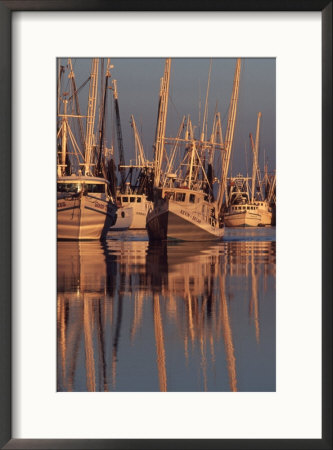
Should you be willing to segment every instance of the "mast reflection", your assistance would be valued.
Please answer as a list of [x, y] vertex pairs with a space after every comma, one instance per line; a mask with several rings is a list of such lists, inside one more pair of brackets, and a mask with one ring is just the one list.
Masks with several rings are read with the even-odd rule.
[[[251, 327], [255, 347], [260, 345], [261, 322], [260, 309], [262, 298], [270, 285], [275, 282], [275, 242], [247, 242], [235, 241], [209, 245], [205, 243], [150, 244], [146, 241], [122, 241], [108, 240], [104, 243], [96, 242], [58, 242], [58, 292], [57, 297], [58, 391], [121, 391], [158, 390], [162, 392], [178, 390], [188, 382], [196, 390], [208, 391], [221, 390], [243, 390], [238, 381], [238, 374], [243, 356], [241, 340], [246, 333], [246, 339], [251, 340], [251, 333], [247, 334], [247, 326]], [[247, 324], [243, 319], [243, 302], [247, 303]]]

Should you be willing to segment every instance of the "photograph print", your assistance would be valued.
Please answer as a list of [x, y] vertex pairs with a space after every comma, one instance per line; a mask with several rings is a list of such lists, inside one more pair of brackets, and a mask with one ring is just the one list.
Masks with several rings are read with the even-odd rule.
[[56, 122], [57, 186], [57, 392], [276, 392], [276, 58], [57, 58], [57, 105]]

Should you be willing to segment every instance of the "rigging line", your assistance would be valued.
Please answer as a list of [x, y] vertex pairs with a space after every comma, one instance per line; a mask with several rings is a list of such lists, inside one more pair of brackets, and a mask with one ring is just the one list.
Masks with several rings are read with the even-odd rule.
[[248, 160], [247, 149], [246, 140], [244, 140], [244, 146], [245, 154], [246, 170], [246, 176], [248, 176]]
[[171, 103], [172, 104], [179, 119], [182, 117], [172, 99], [172, 96], [170, 90], [174, 88], [173, 87], [174, 83], [172, 82], [171, 77], [174, 78], [174, 67], [172, 67], [172, 71], [170, 75], [170, 83], [171, 89], [170, 87], [168, 98]]
[[91, 77], [90, 75], [87, 80], [76, 90], [68, 100], [72, 100], [73, 97], [77, 94], [78, 94], [81, 89], [90, 81]]
[[178, 117], [178, 119], [181, 118], [181, 115], [177, 109], [177, 108], [172, 99], [170, 95], [169, 96], [169, 100], [173, 106]]

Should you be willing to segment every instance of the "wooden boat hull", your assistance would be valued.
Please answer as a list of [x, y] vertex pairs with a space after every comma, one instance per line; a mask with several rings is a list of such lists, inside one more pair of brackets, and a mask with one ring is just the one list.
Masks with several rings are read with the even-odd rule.
[[171, 202], [166, 202], [164, 206], [154, 208], [147, 216], [147, 228], [150, 241], [161, 240], [196, 241], [214, 241], [222, 239], [224, 232], [224, 227], [220, 228], [205, 222], [199, 214], [185, 209], [184, 206]]
[[259, 211], [261, 217], [260, 221], [260, 225], [263, 226], [268, 226], [272, 225], [272, 213], [267, 211], [268, 212], [261, 212]]
[[225, 226], [230, 227], [255, 227], [259, 226], [261, 222], [261, 218], [260, 214], [249, 212], [251, 211], [239, 211], [241, 212], [230, 213], [226, 213], [224, 216], [224, 220]]
[[105, 238], [107, 232], [114, 223], [116, 218], [116, 206], [109, 201], [88, 195], [81, 195], [79, 194], [57, 199], [57, 238], [60, 240], [96, 240]]

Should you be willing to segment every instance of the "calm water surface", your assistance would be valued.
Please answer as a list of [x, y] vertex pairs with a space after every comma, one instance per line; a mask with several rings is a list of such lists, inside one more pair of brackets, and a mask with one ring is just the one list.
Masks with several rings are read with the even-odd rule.
[[276, 259], [275, 228], [227, 229], [225, 239], [218, 243], [197, 243], [149, 244], [146, 231], [111, 232], [105, 242], [58, 242], [57, 347], [58, 366], [57, 387], [59, 391], [275, 391], [275, 289]]

